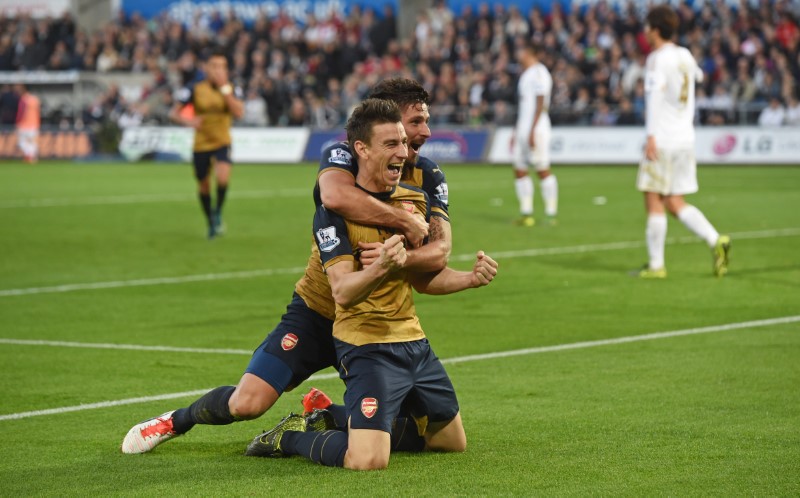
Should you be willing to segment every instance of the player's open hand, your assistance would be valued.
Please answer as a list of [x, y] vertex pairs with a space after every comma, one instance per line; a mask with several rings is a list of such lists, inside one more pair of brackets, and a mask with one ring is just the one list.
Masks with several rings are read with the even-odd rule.
[[380, 251], [380, 256], [377, 263], [390, 272], [396, 271], [402, 268], [405, 263], [407, 255], [404, 245], [405, 238], [403, 235], [395, 234], [384, 242]]
[[531, 131], [531, 132], [528, 139], [528, 144], [531, 150], [535, 148], [535, 135], [534, 131]]
[[358, 242], [359, 250], [360, 248], [359, 260], [363, 268], [370, 265], [380, 258], [382, 247], [383, 249], [383, 244], [379, 242], [373, 242], [369, 243], [365, 242]]
[[478, 251], [475, 264], [473, 268], [473, 276], [475, 287], [487, 286], [495, 277], [497, 275], [498, 263], [482, 251]]
[[415, 214], [409, 214], [408, 218], [403, 231], [412, 248], [417, 248], [421, 246], [424, 240], [429, 235], [429, 225], [422, 216]]
[[652, 137], [648, 137], [645, 147], [645, 158], [649, 161], [657, 161], [657, 148], [655, 138], [651, 136]]

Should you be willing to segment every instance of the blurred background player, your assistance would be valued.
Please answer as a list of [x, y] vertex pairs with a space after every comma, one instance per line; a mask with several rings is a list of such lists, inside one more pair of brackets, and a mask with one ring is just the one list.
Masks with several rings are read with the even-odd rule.
[[517, 51], [517, 59], [524, 69], [518, 83], [518, 116], [512, 145], [516, 180], [515, 184], [517, 196], [519, 200], [521, 217], [519, 224], [530, 227], [536, 223], [533, 217], [534, 185], [529, 173], [529, 166], [533, 165], [539, 177], [546, 214], [551, 222], [554, 223], [558, 205], [558, 186], [556, 178], [551, 172], [549, 154], [551, 131], [551, 124], [548, 112], [552, 88], [552, 79], [548, 69], [538, 60], [542, 47], [531, 42], [526, 42]]
[[[231, 171], [231, 136], [230, 131], [233, 119], [238, 119], [243, 115], [244, 107], [241, 97], [241, 91], [229, 82], [227, 58], [222, 50], [212, 52], [205, 64], [205, 79], [180, 90], [177, 96], [177, 101], [170, 114], [170, 118], [176, 122], [195, 129], [193, 156], [195, 174], [198, 184], [200, 202], [208, 223], [208, 238], [212, 239], [224, 231], [221, 215], [228, 187]], [[212, 210], [210, 174], [213, 165], [216, 178], [216, 205]], [[182, 112], [190, 103], [193, 108], [193, 113]]]
[[665, 209], [678, 218], [686, 227], [704, 240], [712, 250], [714, 275], [722, 276], [727, 272], [730, 236], [720, 235], [699, 209], [685, 202], [684, 195], [698, 192], [696, 173], [694, 119], [695, 109], [695, 81], [702, 81], [703, 74], [689, 50], [675, 45], [670, 40], [677, 30], [679, 22], [677, 14], [667, 5], [653, 7], [647, 15], [645, 33], [653, 52], [647, 57], [645, 78], [646, 100], [646, 125], [647, 137], [644, 160], [640, 164], [637, 186], [644, 194], [648, 216], [646, 236], [650, 263], [638, 274], [643, 278], [665, 278], [667, 274], [664, 259], [664, 252], [667, 229]]
[[40, 104], [39, 98], [29, 92], [24, 84], [16, 84], [16, 91], [19, 97], [16, 120], [16, 129], [19, 147], [23, 153], [24, 161], [28, 163], [35, 163], [38, 158], [38, 138], [41, 121]]

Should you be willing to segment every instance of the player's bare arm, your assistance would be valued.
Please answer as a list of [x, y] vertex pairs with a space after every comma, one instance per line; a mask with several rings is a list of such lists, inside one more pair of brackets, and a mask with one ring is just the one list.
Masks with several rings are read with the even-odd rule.
[[394, 235], [383, 243], [380, 252], [380, 256], [375, 263], [361, 271], [355, 271], [353, 262], [349, 260], [342, 261], [331, 266], [326, 270], [331, 287], [334, 300], [339, 305], [346, 308], [354, 306], [366, 300], [375, 288], [377, 288], [386, 276], [390, 273], [400, 270], [405, 262], [406, 252], [404, 245], [404, 237], [400, 235]]
[[417, 292], [434, 295], [450, 294], [468, 289], [489, 285], [497, 275], [498, 263], [482, 251], [478, 251], [472, 271], [458, 271], [448, 267], [439, 272], [423, 274], [411, 274], [409, 278], [411, 283]]
[[544, 95], [536, 95], [536, 108], [531, 129], [529, 136], [529, 144], [531, 148], [535, 148], [535, 130], [541, 116], [544, 105]]
[[[428, 243], [418, 248], [408, 251], [404, 268], [410, 271], [423, 273], [430, 272], [436, 272], [446, 269], [452, 249], [452, 234], [450, 222], [438, 216], [433, 216], [430, 221], [430, 233]], [[369, 266], [380, 256], [381, 243], [369, 243], [359, 242], [360, 254], [360, 261], [364, 267]]]
[[419, 247], [428, 235], [429, 226], [423, 218], [414, 215], [402, 209], [391, 206], [377, 199], [355, 186], [355, 178], [347, 172], [336, 169], [323, 171], [318, 180], [322, 202], [325, 207], [345, 218], [360, 224], [395, 228], [403, 232], [412, 247]]

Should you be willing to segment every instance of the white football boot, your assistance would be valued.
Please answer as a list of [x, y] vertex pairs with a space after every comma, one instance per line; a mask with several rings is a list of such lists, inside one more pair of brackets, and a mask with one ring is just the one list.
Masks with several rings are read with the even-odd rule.
[[140, 423], [131, 428], [124, 438], [121, 448], [123, 453], [128, 454], [136, 454], [145, 453], [150, 451], [160, 444], [177, 436], [173, 429], [173, 421], [172, 417], [174, 410]]

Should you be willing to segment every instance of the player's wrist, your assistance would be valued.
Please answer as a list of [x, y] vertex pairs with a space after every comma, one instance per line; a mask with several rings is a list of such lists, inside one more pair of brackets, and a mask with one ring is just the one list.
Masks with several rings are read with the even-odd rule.
[[413, 229], [414, 225], [414, 221], [413, 214], [403, 209], [399, 208], [393, 208], [398, 212], [397, 221], [397, 226], [392, 228], [397, 228], [405, 232]]

